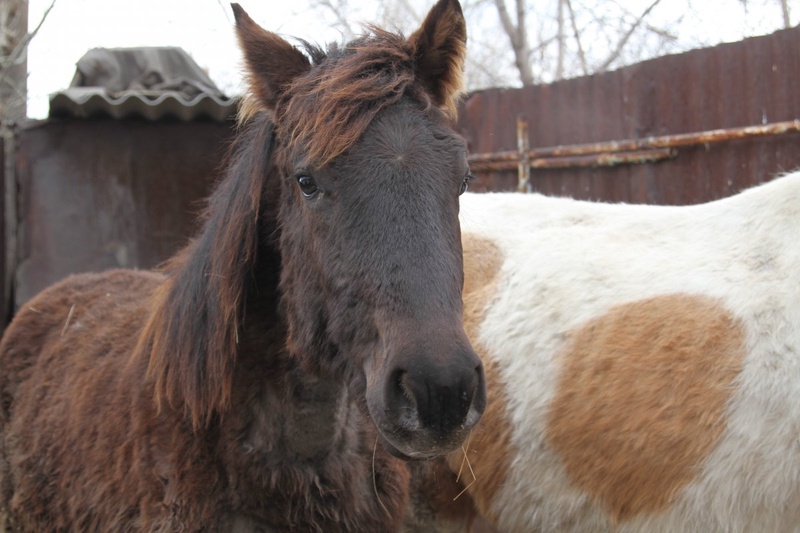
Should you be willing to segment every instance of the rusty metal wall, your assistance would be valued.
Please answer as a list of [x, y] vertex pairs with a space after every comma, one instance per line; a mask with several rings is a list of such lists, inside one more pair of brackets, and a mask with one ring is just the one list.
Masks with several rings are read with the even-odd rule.
[[[515, 117], [523, 113], [529, 120], [530, 148], [587, 143], [757, 125], [800, 118], [800, 27], [744, 41], [656, 59], [611, 72], [551, 84], [520, 89], [491, 89], [471, 95], [461, 107], [460, 127], [475, 154], [517, 149]], [[800, 134], [796, 134], [680, 148], [676, 159], [643, 165], [624, 165], [608, 168], [532, 169], [531, 182], [533, 190], [547, 194], [597, 200], [680, 205], [698, 203], [723, 197], [800, 166]], [[471, 190], [516, 190], [517, 171], [479, 172], [480, 181]]]
[[14, 300], [17, 307], [43, 288], [71, 273], [101, 270], [115, 267], [152, 268], [173, 254], [193, 231], [202, 203], [214, 182], [233, 130], [231, 122], [154, 122], [109, 119], [49, 121], [29, 125], [18, 132], [16, 152], [18, 199], [18, 247], [15, 274]]
[[2, 254], [0, 262], [0, 335], [1, 335], [11, 315], [11, 299], [9, 294], [11, 286], [10, 279], [7, 275], [7, 261], [10, 256], [7, 252], [6, 219], [7, 215], [6, 202], [6, 179], [10, 179], [14, 176], [10, 174], [13, 170], [11, 168], [6, 169], [5, 161], [6, 163], [5, 153], [6, 149], [4, 136], [0, 133], [0, 192], [2, 201], [0, 201], [0, 250], [2, 250]]

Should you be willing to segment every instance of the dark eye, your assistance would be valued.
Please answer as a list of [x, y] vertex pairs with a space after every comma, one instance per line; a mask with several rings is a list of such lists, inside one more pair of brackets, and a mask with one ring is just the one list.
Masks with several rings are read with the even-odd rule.
[[306, 198], [310, 198], [314, 196], [319, 190], [316, 181], [312, 177], [305, 175], [301, 175], [297, 177], [297, 181], [302, 193]]
[[465, 193], [468, 189], [469, 181], [473, 180], [474, 176], [470, 173], [464, 179], [460, 186], [459, 192], [459, 196]]

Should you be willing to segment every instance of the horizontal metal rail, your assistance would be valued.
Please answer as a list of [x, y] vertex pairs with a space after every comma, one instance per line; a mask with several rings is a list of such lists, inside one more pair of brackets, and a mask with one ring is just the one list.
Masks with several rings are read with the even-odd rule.
[[[654, 162], [675, 157], [677, 153], [674, 149], [668, 148], [612, 153], [605, 153], [557, 157], [540, 157], [529, 161], [529, 168], [542, 169], [553, 169], [577, 167], [601, 167], [614, 166], [622, 164], [636, 164]], [[513, 170], [519, 168], [520, 162], [511, 160], [491, 161], [477, 161], [473, 160], [470, 164], [473, 171], [488, 171]]]
[[[545, 158], [588, 155], [593, 154], [609, 154], [653, 149], [668, 148], [715, 143], [747, 138], [778, 135], [800, 131], [800, 120], [773, 123], [756, 126], [712, 130], [692, 133], [658, 136], [585, 144], [567, 145], [530, 149], [526, 154], [533, 168], [537, 165], [536, 160]], [[512, 162], [511, 168], [517, 165], [521, 159], [519, 151], [499, 151], [501, 152], [473, 154], [469, 156], [469, 162], [483, 167], [489, 163]], [[548, 166], [548, 162], [539, 168], [561, 168]]]

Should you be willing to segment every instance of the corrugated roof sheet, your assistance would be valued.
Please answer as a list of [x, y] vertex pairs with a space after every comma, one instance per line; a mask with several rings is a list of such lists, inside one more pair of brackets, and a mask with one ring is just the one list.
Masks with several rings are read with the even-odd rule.
[[84, 118], [107, 116], [117, 119], [140, 117], [154, 121], [166, 118], [175, 118], [186, 121], [204, 118], [219, 121], [227, 120], [236, 113], [236, 100], [228, 98], [221, 98], [206, 94], [202, 94], [190, 99], [175, 91], [162, 92], [156, 97], [149, 96], [139, 91], [128, 91], [111, 95], [103, 89], [87, 88], [83, 90], [69, 89], [50, 96], [50, 116]]
[[78, 62], [75, 76], [69, 88], [50, 96], [50, 116], [82, 118], [106, 116], [118, 119], [139, 117], [154, 121], [166, 118], [173, 118], [185, 121], [204, 119], [223, 121], [233, 116], [237, 108], [237, 99], [225, 96], [186, 52], [178, 48], [146, 48], [107, 49], [99, 48], [91, 50]]

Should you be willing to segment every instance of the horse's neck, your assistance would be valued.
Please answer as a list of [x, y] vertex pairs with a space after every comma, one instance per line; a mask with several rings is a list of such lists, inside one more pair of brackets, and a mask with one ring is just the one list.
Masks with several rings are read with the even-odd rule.
[[254, 406], [254, 417], [252, 431], [254, 449], [262, 448], [272, 453], [276, 452], [288, 462], [301, 462], [320, 459], [355, 445], [357, 427], [353, 418], [357, 415], [351, 407], [348, 394], [342, 384], [334, 381], [312, 377], [296, 368], [276, 390], [265, 390]]
[[[310, 375], [289, 359], [285, 351], [276, 354], [254, 353], [245, 355], [234, 388], [243, 391], [256, 391], [255, 396], [238, 395], [231, 407], [232, 420], [228, 417], [223, 418], [229, 430], [238, 433], [236, 440], [242, 443], [243, 452], [277, 467], [316, 460], [358, 445], [358, 414], [352, 405], [345, 386], [338, 380]], [[260, 366], [253, 358], [263, 358]], [[278, 358], [269, 361], [265, 358]]]
[[311, 459], [356, 445], [359, 415], [350, 400], [347, 388], [341, 379], [309, 373], [302, 368], [296, 360], [289, 355], [286, 349], [287, 326], [280, 310], [278, 290], [271, 279], [268, 287], [262, 285], [258, 291], [259, 297], [250, 301], [245, 316], [244, 336], [237, 362], [235, 390], [257, 392], [256, 396], [240, 396], [231, 410], [241, 410], [236, 416], [251, 417], [247, 434], [243, 436], [247, 452], [261, 450], [275, 458], [282, 456], [289, 461], [301, 461]]

